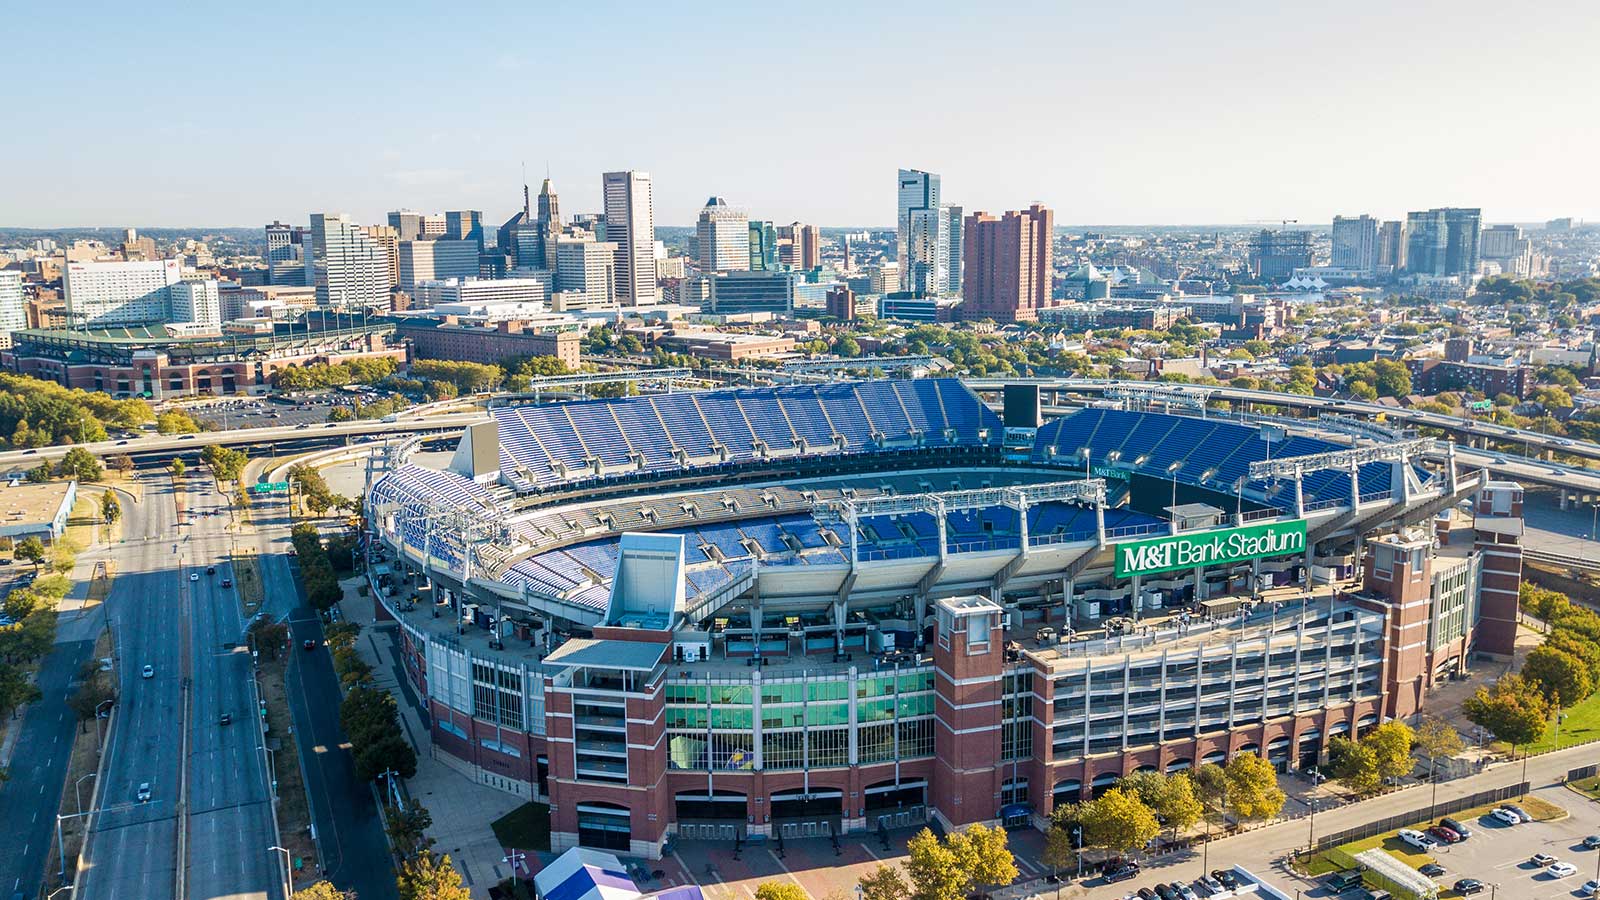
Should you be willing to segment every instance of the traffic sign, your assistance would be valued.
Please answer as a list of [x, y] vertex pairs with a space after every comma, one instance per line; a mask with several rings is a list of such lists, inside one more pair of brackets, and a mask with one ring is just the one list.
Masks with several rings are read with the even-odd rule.
[[251, 486], [251, 490], [256, 493], [265, 493], [287, 491], [290, 483], [286, 482], [261, 482]]

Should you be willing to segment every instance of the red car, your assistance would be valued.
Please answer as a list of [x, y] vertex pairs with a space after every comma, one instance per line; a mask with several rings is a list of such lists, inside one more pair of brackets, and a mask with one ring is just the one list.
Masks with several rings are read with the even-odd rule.
[[1461, 836], [1453, 830], [1441, 825], [1436, 825], [1427, 829], [1427, 833], [1432, 836], [1447, 844], [1451, 844], [1459, 842], [1462, 840]]

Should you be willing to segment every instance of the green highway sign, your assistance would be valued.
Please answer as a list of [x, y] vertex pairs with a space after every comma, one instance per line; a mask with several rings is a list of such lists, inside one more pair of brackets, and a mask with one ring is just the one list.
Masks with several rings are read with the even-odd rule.
[[1287, 522], [1276, 522], [1161, 537], [1114, 545], [1115, 575], [1120, 578], [1155, 574], [1207, 565], [1216, 565], [1303, 552], [1306, 548], [1306, 523], [1303, 518]]
[[289, 482], [261, 482], [256, 484], [251, 487], [252, 491], [258, 493], [265, 493], [285, 491], [289, 490]]

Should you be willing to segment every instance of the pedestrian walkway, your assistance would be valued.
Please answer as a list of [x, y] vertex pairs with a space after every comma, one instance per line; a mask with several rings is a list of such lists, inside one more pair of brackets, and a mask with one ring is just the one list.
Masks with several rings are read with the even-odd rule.
[[[363, 628], [356, 648], [373, 669], [375, 686], [395, 694], [403, 728], [418, 754], [418, 774], [405, 783], [409, 795], [429, 810], [434, 823], [427, 833], [435, 840], [434, 851], [448, 854], [477, 899], [489, 897], [488, 888], [511, 874], [511, 867], [504, 860], [506, 853], [490, 828], [490, 823], [526, 802], [519, 797], [478, 783], [434, 754], [425, 707], [404, 676], [396, 638], [397, 625], [391, 621], [374, 624], [375, 600], [357, 593], [365, 578], [346, 579], [340, 608], [345, 619]], [[519, 874], [529, 875], [533, 869], [525, 866]]]

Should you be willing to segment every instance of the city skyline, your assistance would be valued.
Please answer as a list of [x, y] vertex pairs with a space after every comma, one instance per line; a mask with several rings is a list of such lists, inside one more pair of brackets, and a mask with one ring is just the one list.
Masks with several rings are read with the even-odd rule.
[[[1227, 17], [1163, 2], [1136, 9], [1009, 8], [972, 21], [930, 3], [912, 41], [890, 10], [821, 6], [812, 11], [827, 38], [765, 22], [751, 9], [684, 19], [663, 8], [635, 7], [626, 34], [593, 10], [490, 10], [496, 28], [459, 28], [439, 10], [372, 15], [364, 6], [316, 9], [289, 22], [249, 8], [208, 10], [202, 34], [273, 34], [275, 92], [225, 78], [197, 79], [187, 61], [196, 25], [186, 13], [156, 9], [133, 19], [77, 8], [64, 19], [25, 7], [9, 17], [18, 34], [59, 34], [58, 39], [17, 42], [11, 56], [21, 71], [50, 71], [52, 96], [72, 98], [74, 111], [48, 132], [0, 147], [0, 165], [13, 174], [0, 204], [0, 225], [54, 227], [123, 223], [160, 227], [252, 225], [328, 208], [374, 224], [390, 209], [482, 209], [497, 222], [520, 206], [524, 167], [535, 185], [548, 169], [571, 210], [601, 209], [600, 173], [631, 169], [653, 173], [658, 224], [690, 228], [707, 195], [725, 196], [756, 218], [875, 228], [893, 224], [883, 173], [908, 166], [942, 174], [948, 194], [975, 208], [1016, 209], [1040, 201], [1067, 222], [1131, 225], [1233, 223], [1290, 218], [1319, 222], [1362, 211], [1392, 219], [1412, 209], [1480, 205], [1496, 223], [1600, 217], [1600, 180], [1584, 156], [1600, 129], [1584, 115], [1600, 66], [1586, 50], [1595, 22], [1578, 3], [1548, 9], [1508, 30], [1479, 2], [1450, 17], [1364, 2], [1308, 12], [1257, 4]], [[472, 60], [425, 80], [372, 81], [366, 114], [316, 86], [358, 71], [382, 71], [420, 54]], [[989, 70], [973, 79], [967, 65], [932, 66], [910, 91], [897, 85], [907, 56], [935, 46]], [[802, 88], [760, 71], [785, 58], [807, 68]], [[684, 92], [688, 80], [727, 85], [709, 105]], [[989, 128], [1027, 120], [1027, 140], [992, 140]], [[691, 43], [719, 48], [690, 61], [658, 50]], [[310, 152], [282, 152], [289, 134], [315, 138]], [[215, 118], [206, 110], [254, 107], [272, 114]], [[601, 114], [610, 98], [627, 95], [632, 115]], [[1038, 78], [1039, 59], [1059, 59], [1059, 77]], [[553, 38], [530, 48], [520, 37], [534, 29]], [[1022, 85], [997, 97], [986, 84]], [[416, 119], [426, 109], [451, 111], [448, 117]]]

